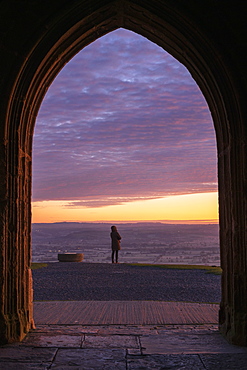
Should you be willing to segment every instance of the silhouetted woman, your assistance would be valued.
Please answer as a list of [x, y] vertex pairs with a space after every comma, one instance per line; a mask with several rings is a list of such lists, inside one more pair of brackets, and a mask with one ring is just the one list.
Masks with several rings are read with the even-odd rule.
[[120, 244], [121, 237], [117, 230], [116, 226], [111, 226], [111, 232], [110, 234], [112, 242], [111, 247], [112, 245], [112, 263], [114, 263], [114, 254], [116, 254], [116, 263], [118, 263], [118, 251], [121, 249]]

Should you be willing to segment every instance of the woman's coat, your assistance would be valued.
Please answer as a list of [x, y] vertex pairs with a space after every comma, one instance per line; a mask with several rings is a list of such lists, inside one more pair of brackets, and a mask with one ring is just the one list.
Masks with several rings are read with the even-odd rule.
[[120, 234], [116, 231], [112, 231], [110, 235], [112, 240], [112, 250], [114, 251], [119, 250], [121, 249], [120, 242], [121, 238]]

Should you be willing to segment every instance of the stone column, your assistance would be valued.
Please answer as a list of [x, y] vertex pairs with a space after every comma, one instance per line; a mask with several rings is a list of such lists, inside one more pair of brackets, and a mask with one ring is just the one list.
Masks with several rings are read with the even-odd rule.
[[30, 243], [31, 219], [30, 201], [31, 179], [31, 164], [30, 157], [21, 149], [17, 131], [13, 131], [11, 137], [4, 149], [4, 153], [1, 157], [1, 179], [0, 190], [1, 194], [0, 203], [1, 252], [0, 265], [0, 343], [3, 344], [22, 340], [33, 324], [32, 303], [32, 279], [30, 265], [31, 260]]
[[245, 182], [247, 177], [246, 160], [246, 135], [242, 132], [229, 140], [229, 146], [219, 153], [219, 163], [221, 178], [219, 178], [219, 190], [220, 197], [219, 201], [220, 209], [220, 234], [221, 262], [223, 271], [222, 278], [222, 298], [219, 315], [219, 321], [220, 329], [229, 342], [239, 345], [247, 346], [247, 285], [246, 224], [246, 191]]

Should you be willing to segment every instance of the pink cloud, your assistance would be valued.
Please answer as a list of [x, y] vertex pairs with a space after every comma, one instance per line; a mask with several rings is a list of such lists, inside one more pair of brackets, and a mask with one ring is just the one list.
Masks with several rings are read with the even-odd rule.
[[162, 49], [136, 34], [120, 29], [98, 40], [87, 47], [65, 66], [50, 88], [40, 110], [36, 125], [33, 150], [34, 154], [33, 167], [33, 200], [79, 200], [87, 204], [104, 204], [120, 197], [130, 199], [145, 196], [159, 197], [167, 194], [190, 193], [193, 189], [199, 192], [217, 190], [216, 163], [216, 144], [212, 121], [207, 105], [199, 89], [184, 67]]

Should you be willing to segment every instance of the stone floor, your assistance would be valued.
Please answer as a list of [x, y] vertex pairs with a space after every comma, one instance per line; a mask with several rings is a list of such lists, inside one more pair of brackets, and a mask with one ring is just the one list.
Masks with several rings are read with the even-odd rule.
[[[219, 370], [236, 369], [240, 370], [247, 369], [247, 348], [239, 347], [229, 344], [218, 331], [217, 322], [218, 305], [177, 302], [115, 302], [34, 302], [34, 316], [37, 327], [27, 335], [23, 342], [0, 347], [0, 369], [6, 370], [55, 369], [63, 370], [116, 369], [130, 370], [135, 369], [183, 369], [194, 370], [208, 369]], [[110, 312], [111, 321], [106, 311]], [[118, 321], [120, 316], [121, 325]]]
[[125, 370], [140, 369], [211, 369], [217, 370], [236, 369], [247, 369], [247, 348], [238, 347], [228, 344], [218, 331], [217, 325], [161, 325], [157, 326], [151, 325], [105, 325], [100, 326], [62, 325], [38, 325], [36, 329], [27, 335], [23, 343], [7, 345], [0, 347], [0, 369], [6, 370], [55, 369], [63, 370], [90, 369], [121, 369]]

